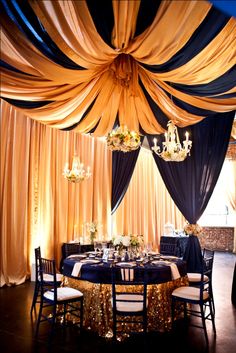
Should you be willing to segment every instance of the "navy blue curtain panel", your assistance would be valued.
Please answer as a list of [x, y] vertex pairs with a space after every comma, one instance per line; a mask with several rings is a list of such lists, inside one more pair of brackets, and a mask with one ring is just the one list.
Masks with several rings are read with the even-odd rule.
[[[113, 214], [116, 210], [120, 204], [126, 192], [134, 170], [138, 156], [140, 151], [140, 146], [137, 150], [130, 152], [126, 153], [118, 151], [113, 151], [112, 154], [112, 196], [111, 213]], [[140, 139], [143, 141], [143, 138]]]
[[[177, 206], [190, 224], [195, 224], [203, 213], [211, 196], [220, 173], [224, 160], [227, 149], [234, 117], [234, 112], [220, 114], [216, 114], [217, 116], [208, 117], [198, 124], [182, 129], [178, 129], [181, 140], [184, 138], [184, 133], [187, 129], [190, 134], [193, 144], [191, 152], [191, 156], [181, 163], [175, 162], [166, 162], [153, 153], [154, 158], [164, 182], [172, 198]], [[149, 145], [153, 146], [153, 136], [148, 136]]]
[[[188, 128], [193, 144], [191, 155], [183, 162], [166, 162], [153, 153], [154, 158], [164, 182], [172, 198], [177, 206], [189, 223], [195, 224], [203, 213], [211, 196], [219, 176], [224, 160], [227, 149], [234, 116], [234, 112], [231, 112], [207, 118], [201, 122]], [[200, 272], [202, 268], [202, 257], [200, 244], [197, 236], [190, 235], [183, 259], [187, 262], [187, 272]], [[153, 136], [148, 136], [149, 146], [153, 146]], [[180, 138], [183, 139], [185, 129], [179, 129]]]

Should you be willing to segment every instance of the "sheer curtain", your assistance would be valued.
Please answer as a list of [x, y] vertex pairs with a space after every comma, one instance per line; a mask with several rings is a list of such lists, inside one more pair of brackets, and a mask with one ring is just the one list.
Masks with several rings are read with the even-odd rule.
[[112, 224], [113, 234], [143, 234], [144, 236], [145, 242], [153, 243], [153, 248], [157, 249], [159, 247], [160, 237], [163, 233], [165, 224], [170, 221], [178, 229], [182, 228], [185, 220], [181, 213], [175, 205], [168, 192], [156, 167], [151, 151], [142, 147], [127, 191], [120, 205], [117, 210], [113, 215], [112, 220]]

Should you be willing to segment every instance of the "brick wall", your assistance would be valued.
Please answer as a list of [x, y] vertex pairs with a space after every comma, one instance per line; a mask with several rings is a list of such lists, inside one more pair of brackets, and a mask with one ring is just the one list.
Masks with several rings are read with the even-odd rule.
[[215, 250], [226, 251], [232, 252], [233, 251], [234, 229], [233, 227], [204, 227], [203, 229], [203, 233], [199, 238], [200, 243], [202, 248], [207, 248]]

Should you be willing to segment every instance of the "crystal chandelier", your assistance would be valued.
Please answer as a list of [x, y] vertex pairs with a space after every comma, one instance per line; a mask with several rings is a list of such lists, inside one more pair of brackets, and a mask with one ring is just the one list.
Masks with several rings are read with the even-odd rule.
[[186, 155], [190, 155], [190, 151], [192, 146], [192, 142], [189, 138], [189, 134], [187, 131], [185, 134], [186, 138], [183, 142], [183, 147], [180, 142], [178, 133], [177, 128], [172, 121], [169, 121], [167, 125], [168, 129], [166, 133], [165, 134], [165, 142], [162, 143], [163, 147], [163, 148], [162, 152], [161, 149], [157, 144], [157, 140], [158, 139], [154, 138], [154, 145], [152, 149], [156, 154], [164, 160], [167, 161], [171, 161], [180, 162], [184, 160], [188, 156]]
[[108, 135], [106, 139], [107, 141], [107, 145], [110, 150], [115, 151], [130, 152], [139, 148], [141, 144], [141, 141], [139, 133], [132, 131], [128, 130], [127, 126], [121, 126], [114, 129], [108, 134]]
[[69, 168], [69, 163], [66, 163], [64, 168], [63, 175], [67, 180], [71, 182], [76, 183], [83, 181], [87, 179], [91, 176], [90, 167], [88, 166], [86, 171], [82, 162], [81, 164], [79, 158], [77, 155], [73, 156], [72, 167], [71, 171]]

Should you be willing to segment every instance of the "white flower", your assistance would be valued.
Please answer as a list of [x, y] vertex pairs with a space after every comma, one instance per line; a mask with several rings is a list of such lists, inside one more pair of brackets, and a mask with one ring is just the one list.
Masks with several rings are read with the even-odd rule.
[[122, 235], [118, 235], [113, 239], [113, 243], [116, 247], [116, 245], [120, 245], [122, 242]]
[[98, 223], [95, 221], [91, 222], [89, 222], [85, 223], [86, 228], [88, 232], [96, 233], [98, 230]]
[[124, 246], [128, 247], [130, 244], [130, 237], [128, 234], [127, 236], [123, 236], [122, 238], [122, 242]]

